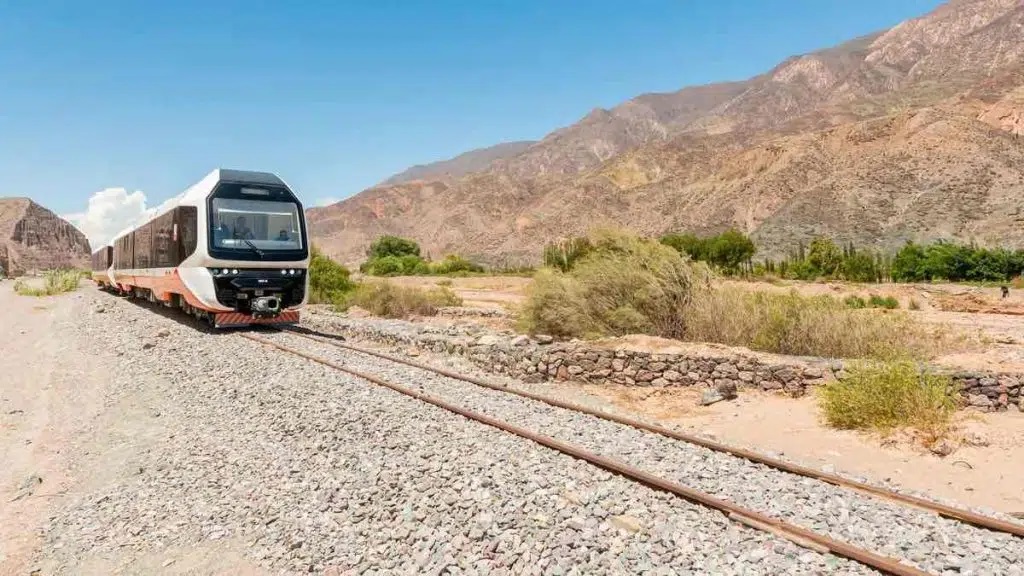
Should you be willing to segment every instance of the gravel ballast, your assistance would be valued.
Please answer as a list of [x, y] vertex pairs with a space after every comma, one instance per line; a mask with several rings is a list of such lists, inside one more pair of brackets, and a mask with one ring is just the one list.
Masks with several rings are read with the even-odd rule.
[[[517, 437], [300, 358], [275, 351], [232, 334], [202, 332], [180, 314], [95, 293], [96, 306], [63, 336], [87, 340], [91, 353], [109, 360], [113, 366], [107, 400], [110, 410], [131, 408], [133, 426], [103, 453], [79, 463], [80, 471], [101, 462], [119, 462], [102, 481], [89, 482], [69, 493], [47, 525], [39, 563], [46, 573], [101, 572], [99, 565], [141, 574], [154, 565], [166, 572], [193, 566], [185, 551], [214, 546], [226, 557], [234, 555], [273, 573], [450, 574], [752, 574], [871, 573], [860, 564], [806, 550], [784, 540], [732, 523], [719, 513], [645, 487]], [[495, 402], [475, 407], [503, 417], [522, 417], [545, 433], [586, 445], [587, 439], [608, 431], [588, 419], [568, 419], [519, 401], [520, 407], [412, 369], [384, 371], [384, 363], [348, 354], [344, 362], [397, 378], [402, 384], [459, 394], [463, 404]], [[608, 441], [622, 444], [614, 450], [630, 460], [647, 457], [646, 439], [630, 440], [616, 431]], [[294, 336], [260, 334], [284, 340]]]
[[497, 391], [489, 390], [447, 377], [284, 333], [263, 335], [267, 338], [365, 372], [377, 374], [392, 382], [410, 386], [465, 407], [576, 444], [603, 455], [624, 461], [656, 474], [830, 536], [888, 556], [908, 559], [924, 570], [935, 573], [1024, 574], [1024, 539], [977, 528], [927, 512], [891, 503], [713, 451], [594, 417]]

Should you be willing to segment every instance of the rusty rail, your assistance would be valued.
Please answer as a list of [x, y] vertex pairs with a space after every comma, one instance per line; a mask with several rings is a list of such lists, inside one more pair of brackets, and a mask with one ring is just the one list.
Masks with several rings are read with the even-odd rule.
[[467, 418], [513, 434], [616, 473], [653, 488], [674, 494], [688, 500], [720, 511], [733, 520], [787, 539], [800, 546], [820, 552], [824, 551], [853, 560], [886, 573], [901, 576], [924, 576], [928, 573], [894, 559], [817, 533], [654, 475], [622, 462], [586, 450], [576, 445], [539, 434], [531, 430], [458, 406], [416, 390], [392, 383], [377, 377], [295, 349], [243, 332], [242, 337], [352, 375]]
[[982, 528], [1012, 534], [1018, 537], [1024, 537], [1024, 525], [1006, 521], [883, 488], [767, 456], [751, 450], [735, 447], [627, 417], [600, 411], [569, 402], [546, 396], [491, 383], [484, 380], [373, 350], [320, 338], [289, 329], [288, 333], [340, 348], [377, 357], [439, 374], [490, 389], [513, 394], [560, 408], [571, 410], [725, 453], [787, 472], [815, 479], [882, 499], [918, 508]]

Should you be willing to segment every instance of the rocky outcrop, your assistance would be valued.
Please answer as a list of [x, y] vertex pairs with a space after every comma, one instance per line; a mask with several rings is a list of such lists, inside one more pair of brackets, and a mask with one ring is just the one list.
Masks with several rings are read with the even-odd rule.
[[90, 247], [86, 236], [67, 221], [27, 198], [0, 198], [0, 266], [9, 277], [29, 272], [71, 267], [88, 267]]
[[[675, 387], [694, 386], [716, 391], [750, 388], [798, 397], [827, 381], [845, 378], [843, 361], [773, 355], [717, 345], [676, 343], [665, 351], [651, 351], [617, 339], [601, 342], [559, 342], [544, 336], [533, 337], [490, 331], [475, 325], [442, 327], [402, 321], [371, 318], [352, 319], [330, 313], [311, 313], [304, 321], [312, 326], [342, 333], [347, 337], [395, 346], [408, 352], [410, 348], [461, 356], [487, 372], [510, 376], [527, 382], [560, 381], [652, 387]], [[932, 368], [949, 376], [960, 391], [963, 405], [984, 412], [1024, 409], [1024, 374], [951, 372]]]

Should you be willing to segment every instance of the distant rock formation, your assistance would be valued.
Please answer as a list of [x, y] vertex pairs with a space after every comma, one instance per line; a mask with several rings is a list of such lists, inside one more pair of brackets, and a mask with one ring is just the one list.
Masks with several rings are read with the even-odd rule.
[[0, 198], [0, 268], [10, 277], [28, 272], [70, 267], [88, 267], [91, 246], [85, 235], [72, 225], [49, 210], [27, 198]]

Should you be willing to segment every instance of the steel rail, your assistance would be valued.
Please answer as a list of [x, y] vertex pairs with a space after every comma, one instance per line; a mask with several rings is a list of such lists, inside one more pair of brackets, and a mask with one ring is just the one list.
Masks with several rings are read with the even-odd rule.
[[733, 520], [787, 539], [800, 546], [820, 552], [826, 551], [858, 562], [886, 573], [901, 576], [924, 576], [928, 573], [894, 559], [817, 533], [649, 473], [614, 459], [596, 454], [576, 445], [539, 434], [533, 431], [456, 405], [424, 393], [339, 364], [287, 346], [243, 332], [240, 336], [250, 340], [349, 374], [467, 418], [516, 435], [618, 474], [653, 488], [674, 494], [688, 500], [720, 511]]
[[[922, 498], [893, 491], [866, 483], [767, 456], [751, 450], [728, 445], [631, 418], [597, 410], [559, 399], [492, 383], [481, 379], [354, 345], [319, 338], [287, 328], [288, 333], [340, 348], [377, 357], [435, 373], [490, 389], [513, 394], [560, 408], [575, 411], [738, 457], [783, 471], [811, 478], [879, 498], [918, 508], [978, 527], [1024, 537], [1024, 525], [1002, 520], [970, 511], [957, 508]], [[328, 338], [332, 335], [318, 333]]]

